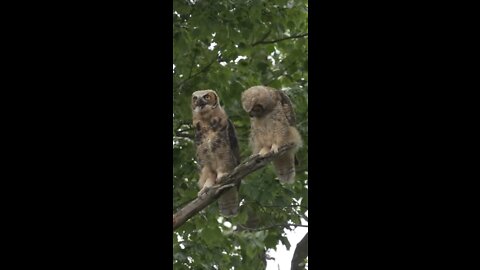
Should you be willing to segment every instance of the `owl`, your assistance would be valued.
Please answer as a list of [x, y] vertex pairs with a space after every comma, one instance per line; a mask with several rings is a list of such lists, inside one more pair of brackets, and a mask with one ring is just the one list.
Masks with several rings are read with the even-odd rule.
[[262, 156], [272, 151], [276, 153], [281, 146], [288, 144], [293, 143], [294, 147], [272, 161], [275, 171], [280, 182], [290, 184], [294, 183], [295, 177], [295, 165], [299, 165], [295, 155], [302, 144], [301, 136], [296, 128], [295, 117], [291, 101], [285, 93], [266, 86], [255, 86], [245, 90], [242, 94], [242, 108], [249, 114], [251, 123], [250, 144], [253, 154], [258, 154]]
[[[198, 183], [200, 190], [197, 195], [199, 196], [208, 191], [209, 187], [213, 185], [221, 182], [221, 178], [232, 171], [240, 162], [240, 154], [235, 129], [224, 110], [221, 106], [218, 94], [212, 90], [201, 90], [193, 93], [191, 105], [192, 113], [193, 125], [195, 129], [195, 140], [197, 160], [200, 168], [200, 174]], [[225, 216], [233, 216], [237, 214], [239, 206], [239, 197], [238, 193], [240, 185], [240, 181], [237, 186], [229, 188], [219, 197], [218, 202], [221, 214]]]

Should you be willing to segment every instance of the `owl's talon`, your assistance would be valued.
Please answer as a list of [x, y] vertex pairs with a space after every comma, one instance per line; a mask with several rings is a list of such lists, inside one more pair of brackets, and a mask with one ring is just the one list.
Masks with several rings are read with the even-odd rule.
[[230, 183], [232, 184], [229, 184], [222, 186], [217, 189], [216, 194], [217, 194], [221, 191], [225, 189], [230, 188], [235, 186], [235, 183]]
[[207, 193], [210, 189], [210, 187], [206, 186], [204, 186], [197, 194], [198, 197], [202, 196], [202, 195]]
[[274, 144], [271, 146], [271, 152], [276, 153], [278, 152], [278, 147], [279, 149], [278, 145]]
[[267, 154], [269, 153], [269, 149], [267, 148], [262, 148], [259, 152], [258, 154], [262, 157], [263, 157]]
[[217, 173], [216, 184], [217, 182], [217, 184], [222, 182], [223, 181], [222, 178], [226, 175], [228, 174], [226, 173]]

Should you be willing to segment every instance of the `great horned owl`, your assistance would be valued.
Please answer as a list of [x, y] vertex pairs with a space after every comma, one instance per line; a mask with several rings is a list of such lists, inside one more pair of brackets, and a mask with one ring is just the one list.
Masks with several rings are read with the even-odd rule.
[[[240, 155], [235, 128], [222, 107], [220, 106], [218, 94], [212, 90], [201, 90], [193, 93], [191, 106], [192, 112], [193, 124], [195, 128], [195, 142], [197, 149], [197, 160], [200, 166], [200, 175], [198, 183], [200, 189], [198, 196], [206, 192], [213, 185], [220, 182], [222, 177], [232, 171], [240, 162]], [[240, 181], [237, 186], [229, 188], [219, 197], [218, 201], [221, 214], [225, 216], [234, 216], [238, 212], [239, 202], [238, 190], [240, 186]]]
[[292, 149], [277, 157], [273, 162], [276, 174], [282, 183], [292, 184], [295, 179], [295, 165], [298, 164], [295, 154], [302, 143], [301, 136], [296, 128], [295, 117], [291, 101], [285, 93], [266, 86], [255, 86], [245, 90], [242, 94], [242, 105], [244, 110], [249, 114], [251, 121], [250, 143], [253, 154], [258, 154], [263, 156], [271, 151], [276, 153], [279, 147], [287, 144], [294, 143], [295, 145]]

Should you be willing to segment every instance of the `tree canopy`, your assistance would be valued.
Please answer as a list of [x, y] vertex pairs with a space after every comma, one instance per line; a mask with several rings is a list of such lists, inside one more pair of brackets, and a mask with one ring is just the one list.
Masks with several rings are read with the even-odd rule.
[[192, 116], [190, 106], [191, 93], [201, 89], [213, 89], [219, 94], [221, 103], [236, 128], [242, 161], [252, 155], [248, 143], [250, 119], [241, 106], [240, 98], [243, 91], [252, 86], [264, 85], [283, 90], [292, 100], [297, 118], [297, 127], [302, 136], [303, 146], [297, 154], [298, 161], [296, 181], [293, 185], [283, 185], [277, 180], [271, 164], [251, 173], [243, 179], [240, 189], [241, 204], [239, 214], [231, 219], [220, 216], [217, 203], [212, 203], [173, 232], [173, 269], [265, 269], [267, 249], [275, 249], [279, 241], [289, 248], [290, 244], [283, 229], [295, 229], [290, 224], [301, 224], [301, 218], [307, 219], [308, 203], [308, 37], [308, 1], [274, 0], [270, 1], [224, 0], [215, 1], [199, 0], [174, 0], [173, 5], [173, 203], [173, 213], [197, 197], [198, 168], [195, 159], [194, 131], [191, 125]]

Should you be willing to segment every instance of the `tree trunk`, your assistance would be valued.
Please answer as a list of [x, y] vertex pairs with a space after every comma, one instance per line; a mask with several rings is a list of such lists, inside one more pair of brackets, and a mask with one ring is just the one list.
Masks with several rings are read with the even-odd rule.
[[308, 254], [308, 231], [301, 241], [297, 244], [291, 263], [291, 270], [304, 270], [305, 268], [304, 259], [307, 258]]

